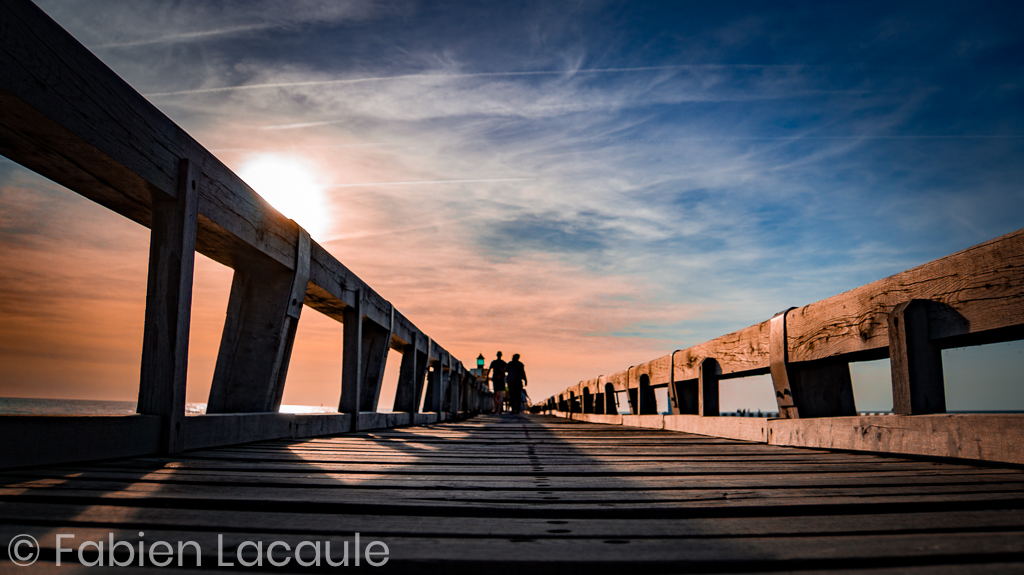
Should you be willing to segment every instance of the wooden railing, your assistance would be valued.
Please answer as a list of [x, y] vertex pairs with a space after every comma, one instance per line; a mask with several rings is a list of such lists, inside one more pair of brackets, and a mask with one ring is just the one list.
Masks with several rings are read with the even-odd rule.
[[[698, 422], [682, 418], [692, 430], [713, 428], [743, 438], [770, 440], [774, 430], [801, 430], [805, 437], [787, 440], [792, 444], [887, 450], [880, 440], [835, 444], [831, 436], [807, 437], [827, 431], [826, 425], [856, 426], [866, 436], [870, 426], [890, 427], [898, 423], [891, 421], [793, 423], [797, 420], [857, 415], [849, 366], [850, 362], [890, 358], [894, 414], [915, 416], [946, 413], [941, 349], [1024, 339], [1024, 229], [821, 301], [787, 310], [766, 321], [616, 373], [582, 381], [543, 403], [547, 409], [562, 413], [600, 416], [618, 413], [612, 394], [626, 392], [633, 416], [657, 415], [654, 388], [667, 386], [671, 415], [719, 416], [719, 380], [770, 373], [782, 423], [763, 423], [758, 433], [748, 423]], [[931, 418], [920, 434], [954, 433], [934, 426], [936, 421], [954, 422], [956, 439], [924, 450], [892, 450], [967, 458], [983, 450], [965, 445], [975, 440], [991, 447], [979, 458], [1024, 462], [1024, 416], [1000, 416], [1003, 423], [992, 428], [996, 416]], [[912, 424], [902, 418], [897, 425], [925, 425], [923, 419]], [[992, 446], [993, 442], [1007, 445], [1005, 449]]]
[[[447, 350], [425, 334], [391, 304], [309, 237], [308, 233], [269, 205], [219, 160], [168, 118], [28, 0], [1, 0], [0, 5], [0, 154], [152, 230], [138, 416], [71, 418], [0, 416], [0, 467], [185, 449], [279, 437], [302, 436], [437, 420], [489, 409], [490, 393]], [[340, 415], [283, 415], [278, 412], [298, 320], [305, 305], [344, 324]], [[234, 269], [227, 314], [206, 416], [185, 417], [185, 388], [194, 259], [196, 251]], [[403, 352], [393, 414], [376, 413], [388, 349]], [[425, 414], [417, 413], [426, 381]]]

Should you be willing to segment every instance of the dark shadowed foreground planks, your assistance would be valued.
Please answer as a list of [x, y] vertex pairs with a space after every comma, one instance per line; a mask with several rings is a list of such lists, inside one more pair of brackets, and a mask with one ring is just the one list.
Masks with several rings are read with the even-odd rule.
[[[9, 470], [0, 475], [0, 533], [3, 544], [19, 533], [33, 534], [44, 547], [41, 560], [26, 571], [0, 561], [0, 571], [70, 573], [82, 567], [66, 564], [76, 553], [64, 553], [61, 567], [55, 566], [55, 534], [74, 534], [74, 549], [84, 540], [120, 540], [138, 543], [195, 541], [202, 549], [201, 571], [243, 569], [234, 553], [243, 541], [284, 542], [292, 549], [302, 541], [331, 542], [335, 560], [357, 531], [364, 546], [374, 539], [388, 544], [390, 559], [382, 568], [322, 565], [318, 570], [423, 573], [781, 572], [790, 571], [961, 573], [1021, 572], [1024, 567], [1024, 470], [784, 447], [655, 430], [588, 424], [547, 417], [482, 416], [462, 423], [366, 432], [300, 441], [275, 441], [191, 452], [168, 458], [143, 457], [72, 466]], [[218, 536], [223, 536], [223, 557], [235, 567], [217, 566]], [[280, 571], [313, 572], [293, 560]], [[280, 543], [274, 554], [279, 561], [288, 555]], [[195, 568], [194, 555], [187, 553], [183, 564]], [[115, 572], [161, 570], [136, 566]], [[251, 544], [241, 558], [256, 559]]]

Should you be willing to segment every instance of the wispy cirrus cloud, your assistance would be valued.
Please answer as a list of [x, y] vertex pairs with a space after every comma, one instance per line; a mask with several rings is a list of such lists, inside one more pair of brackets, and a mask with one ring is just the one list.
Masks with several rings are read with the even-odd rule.
[[466, 358], [499, 345], [529, 350], [538, 381], [557, 387], [753, 324], [784, 308], [820, 299], [1017, 228], [1024, 214], [1024, 115], [1017, 105], [1024, 87], [1019, 11], [1000, 4], [966, 12], [953, 5], [848, 7], [809, 4], [798, 13], [760, 4], [740, 11], [711, 6], [628, 3], [581, 3], [570, 8], [541, 3], [509, 5], [332, 3], [177, 4], [123, 3], [86, 11], [81, 3], [42, 4], [163, 110], [233, 167], [264, 153], [300, 156], [316, 167], [329, 195], [333, 227], [324, 245], [421, 325]]

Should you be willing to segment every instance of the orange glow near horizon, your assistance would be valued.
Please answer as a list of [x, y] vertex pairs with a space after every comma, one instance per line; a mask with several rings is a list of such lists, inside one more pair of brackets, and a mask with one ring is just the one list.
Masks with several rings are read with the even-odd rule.
[[[491, 359], [496, 351], [522, 354], [530, 379], [529, 394], [539, 400], [575, 381], [653, 357], [660, 351], [648, 340], [592, 335], [656, 311], [608, 303], [617, 295], [634, 291], [625, 279], [587, 277], [585, 273], [543, 256], [526, 256], [490, 262], [441, 217], [425, 213], [416, 244], [390, 220], [388, 211], [373, 203], [375, 194], [356, 189], [326, 197], [319, 211], [345, 214], [324, 231], [323, 245], [471, 369], [479, 352]], [[137, 396], [146, 286], [149, 230], [57, 185], [19, 168], [14, 183], [1, 187], [4, 229], [29, 228], [0, 252], [2, 301], [0, 307], [0, 392], [1, 396], [133, 401]], [[342, 324], [306, 308], [300, 322], [284, 396], [284, 404], [336, 406], [340, 393]], [[187, 402], [205, 402], [209, 394], [233, 270], [197, 254], [190, 338]], [[333, 175], [333, 182], [362, 178], [377, 182], [387, 177], [366, 167], [374, 163], [353, 153], [350, 173]], [[400, 354], [390, 353], [380, 407], [391, 409]], [[289, 164], [265, 159], [296, 157], [287, 153], [255, 155], [271, 168]], [[303, 161], [311, 181], [318, 160]], [[258, 170], [247, 175], [259, 190]], [[495, 275], [513, 280], [494, 283]]]

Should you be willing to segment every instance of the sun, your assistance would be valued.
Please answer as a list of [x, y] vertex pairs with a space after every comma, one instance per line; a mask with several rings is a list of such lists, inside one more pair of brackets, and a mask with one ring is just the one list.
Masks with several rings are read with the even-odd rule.
[[314, 169], [306, 162], [299, 158], [274, 154], [264, 154], [253, 157], [246, 161], [238, 172], [239, 176], [263, 198], [287, 217], [292, 219], [308, 231], [314, 239], [321, 239], [329, 229], [331, 224], [324, 192], [326, 186], [319, 181]]

